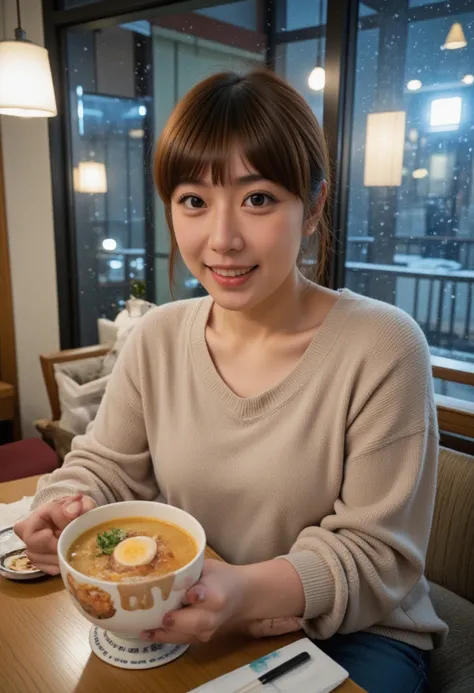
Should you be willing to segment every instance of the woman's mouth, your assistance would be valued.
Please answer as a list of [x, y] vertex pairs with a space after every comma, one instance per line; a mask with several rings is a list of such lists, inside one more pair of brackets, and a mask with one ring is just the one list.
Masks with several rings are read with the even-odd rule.
[[258, 266], [256, 264], [255, 266], [228, 268], [208, 266], [209, 271], [210, 270], [215, 281], [221, 285], [232, 287], [243, 285], [251, 277]]

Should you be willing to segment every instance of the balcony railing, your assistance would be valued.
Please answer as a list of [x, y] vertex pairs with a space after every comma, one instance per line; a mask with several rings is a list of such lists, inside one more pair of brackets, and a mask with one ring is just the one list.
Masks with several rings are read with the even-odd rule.
[[347, 261], [346, 266], [346, 286], [356, 292], [376, 298], [387, 300], [387, 286], [391, 287], [390, 301], [410, 313], [422, 328], [431, 346], [474, 355], [474, 314], [473, 307], [474, 269], [468, 269], [451, 271], [442, 269], [435, 270], [396, 265], [386, 265], [363, 262]]

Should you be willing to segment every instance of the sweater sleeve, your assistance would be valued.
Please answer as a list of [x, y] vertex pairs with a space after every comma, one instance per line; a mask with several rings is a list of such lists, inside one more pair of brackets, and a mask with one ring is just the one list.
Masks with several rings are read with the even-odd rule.
[[138, 325], [128, 338], [114, 367], [96, 418], [85, 434], [74, 438], [71, 451], [66, 457], [62, 467], [41, 479], [32, 505], [33, 509], [56, 498], [81, 492], [91, 497], [100, 505], [123, 500], [143, 499], [150, 500], [157, 497], [158, 489], [149, 452], [143, 410], [140, 381], [143, 376], [141, 372], [143, 330]]
[[438, 437], [429, 352], [425, 339], [417, 327], [411, 326], [410, 350], [399, 347], [393, 351], [385, 349], [363, 366], [350, 406], [346, 428], [344, 474], [339, 497], [334, 504], [333, 512], [317, 525], [303, 529], [286, 557], [295, 567], [302, 581], [306, 600], [304, 618], [308, 620], [306, 629], [314, 638], [325, 639], [337, 632], [348, 633], [366, 629], [377, 624], [401, 604], [423, 574], [435, 498], [438, 449]]

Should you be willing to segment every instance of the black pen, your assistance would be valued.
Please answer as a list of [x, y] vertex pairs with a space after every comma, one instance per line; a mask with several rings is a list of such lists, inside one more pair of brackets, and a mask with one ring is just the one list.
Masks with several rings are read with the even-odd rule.
[[302, 652], [294, 657], [271, 670], [267, 672], [254, 681], [235, 691], [235, 693], [250, 693], [258, 690], [264, 685], [271, 682], [289, 672], [307, 661], [311, 658], [308, 652]]

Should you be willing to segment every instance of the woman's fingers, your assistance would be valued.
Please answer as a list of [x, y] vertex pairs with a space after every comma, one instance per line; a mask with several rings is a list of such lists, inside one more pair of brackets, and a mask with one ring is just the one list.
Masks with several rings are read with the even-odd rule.
[[52, 576], [56, 576], [60, 574], [60, 569], [58, 565], [49, 564], [41, 563], [35, 563], [35, 566], [44, 573]]
[[58, 542], [51, 528], [46, 528], [35, 532], [29, 537], [23, 539], [29, 551], [36, 554], [55, 554], [57, 549], [57, 544]]
[[59, 567], [59, 562], [57, 554], [38, 554], [27, 550], [26, 554], [32, 563], [37, 567], [41, 564]]
[[159, 638], [158, 642], [168, 642], [174, 644], [178, 644], [208, 641], [219, 625], [219, 620], [217, 615], [207, 610], [194, 607], [186, 607], [169, 613], [164, 617], [162, 627], [154, 630], [146, 631], [142, 636], [144, 639], [151, 640], [155, 637]]
[[173, 630], [158, 629], [141, 632], [141, 638], [146, 641], [167, 644], [195, 644], [209, 641], [212, 637], [215, 631], [204, 631], [198, 636], [185, 633], [180, 633]]

